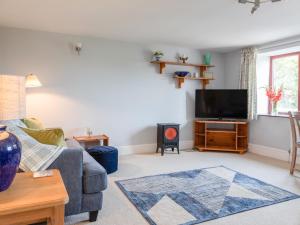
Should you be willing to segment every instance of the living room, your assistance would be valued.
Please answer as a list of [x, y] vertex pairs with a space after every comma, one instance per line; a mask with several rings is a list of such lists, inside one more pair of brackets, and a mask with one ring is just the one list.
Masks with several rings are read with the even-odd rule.
[[16, 0], [0, 0], [0, 203], [0, 225], [41, 223], [56, 224], [138, 225], [213, 224], [299, 224], [300, 188], [297, 156], [299, 116], [300, 37], [299, 14], [300, 2], [295, 0], [267, 1], [222, 0], [158, 1], [88, 1], [29, 0], [20, 2]]

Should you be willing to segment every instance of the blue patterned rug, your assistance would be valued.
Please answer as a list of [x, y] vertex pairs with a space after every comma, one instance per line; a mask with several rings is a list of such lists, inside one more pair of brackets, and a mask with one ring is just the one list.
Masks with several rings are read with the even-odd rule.
[[158, 175], [119, 181], [115, 182], [151, 225], [192, 225], [230, 215], [257, 208], [275, 204], [294, 199], [299, 198], [300, 196], [242, 174], [222, 166], [216, 167]]

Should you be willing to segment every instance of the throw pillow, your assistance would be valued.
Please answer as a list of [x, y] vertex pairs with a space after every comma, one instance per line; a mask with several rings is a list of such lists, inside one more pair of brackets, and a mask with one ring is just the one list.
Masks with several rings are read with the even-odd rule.
[[32, 129], [43, 130], [44, 128], [44, 127], [41, 121], [35, 118], [25, 118], [21, 120], [23, 121], [21, 122], [26, 123], [24, 124], [28, 127], [26, 128]]
[[66, 144], [64, 138], [64, 133], [62, 129], [58, 128], [48, 129], [38, 130], [20, 127], [23, 131], [33, 138], [39, 142], [43, 144], [59, 146], [66, 146]]

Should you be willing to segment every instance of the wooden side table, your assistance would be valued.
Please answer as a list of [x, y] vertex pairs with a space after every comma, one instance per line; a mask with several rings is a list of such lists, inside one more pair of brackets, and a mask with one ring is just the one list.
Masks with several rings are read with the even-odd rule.
[[97, 145], [101, 145], [101, 141], [105, 147], [109, 145], [109, 137], [107, 135], [103, 134], [104, 135], [85, 136], [74, 136], [73, 138], [81, 144], [84, 148], [88, 148], [88, 147]]
[[3, 192], [0, 192], [0, 224], [11, 225], [22, 225], [47, 221], [48, 225], [64, 225], [64, 206], [69, 200], [68, 195], [59, 171], [57, 170], [53, 170], [53, 175], [49, 177], [33, 178], [33, 174], [30, 172], [22, 173], [18, 173], [15, 179], [9, 189]]

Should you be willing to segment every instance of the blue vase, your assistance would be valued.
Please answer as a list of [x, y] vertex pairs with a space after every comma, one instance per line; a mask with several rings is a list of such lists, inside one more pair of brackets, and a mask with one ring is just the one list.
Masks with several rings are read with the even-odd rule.
[[0, 125], [0, 192], [5, 190], [8, 189], [12, 182], [18, 170], [21, 158], [21, 144], [15, 135], [8, 132], [6, 132], [6, 126]]

